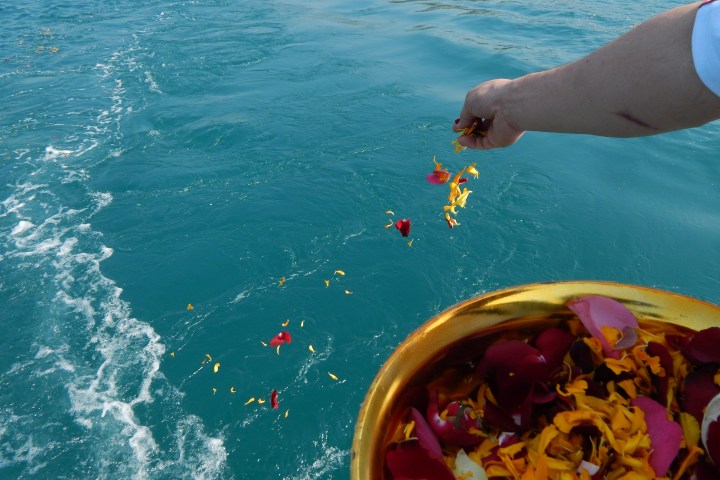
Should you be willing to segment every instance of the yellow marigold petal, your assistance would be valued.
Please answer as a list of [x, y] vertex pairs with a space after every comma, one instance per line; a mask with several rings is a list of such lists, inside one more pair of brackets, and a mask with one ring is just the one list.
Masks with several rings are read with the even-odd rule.
[[577, 410], [573, 411], [566, 411], [560, 412], [553, 417], [553, 422], [560, 432], [568, 434], [573, 427], [583, 424], [594, 423], [599, 418], [599, 414], [592, 410]]
[[385, 213], [389, 215], [394, 215], [394, 212], [391, 210], [387, 210]]
[[389, 223], [383, 227], [387, 229], [392, 227], [395, 224], [391, 221], [389, 221]]
[[212, 387], [212, 390], [213, 394], [216, 394], [217, 389], [214, 387]]
[[290, 322], [290, 320], [288, 319], [280, 325], [283, 327], [287, 327]]
[[410, 439], [415, 426], [415, 421], [413, 420], [409, 422], [409, 423], [405, 425], [404, 430], [405, 440]]
[[289, 414], [289, 410], [286, 410], [285, 414], [284, 412], [284, 418], [288, 418]]
[[237, 393], [236, 392], [233, 385], [232, 387], [231, 385], [230, 389], [230, 393], [233, 394]]
[[282, 286], [285, 282], [286, 280], [284, 276], [279, 280], [279, 286]]
[[266, 342], [262, 341], [259, 342], [265, 347], [269, 346], [268, 345]]
[[625, 356], [624, 358], [619, 359], [609, 358], [605, 358], [604, 363], [605, 361], [606, 366], [612, 370], [615, 374], [619, 374], [625, 372], [630, 372], [634, 370], [635, 364], [629, 356]]
[[186, 308], [188, 309], [186, 310], [193, 310], [194, 308], [192, 304], [188, 304]]
[[175, 355], [175, 353], [174, 351], [170, 353], [170, 355], [173, 359]]
[[328, 280], [324, 280], [324, 281], [326, 288], [329, 287], [330, 281]]
[[208, 360], [208, 361], [212, 361], [212, 356], [211, 358], [210, 354], [206, 353], [205, 356]]
[[315, 353], [315, 351], [312, 345], [309, 345], [308, 348], [310, 352]]
[[683, 439], [687, 447], [692, 447], [697, 446], [700, 438], [700, 426], [695, 417], [687, 412], [679, 412], [679, 422], [682, 428], [683, 434]]
[[345, 272], [342, 270], [336, 270], [334, 273], [341, 276], [345, 276]]
[[623, 333], [617, 328], [603, 325], [600, 329], [603, 336], [611, 348], [614, 348], [618, 341], [622, 339]]
[[467, 198], [472, 191], [471, 191], [467, 188], [463, 188], [462, 193], [458, 194], [457, 198], [454, 200], [453, 204], [458, 206], [462, 208], [466, 208], [466, 204]]
[[303, 328], [304, 326], [304, 320], [301, 320], [300, 327]]
[[258, 398], [257, 401], [258, 404], [264, 404], [265, 402], [266, 401], [262, 398]]
[[414, 241], [414, 240], [415, 239], [411, 240], [408, 242], [407, 243], [408, 246], [411, 247]]
[[479, 175], [479, 173], [475, 167], [476, 165], [476, 163], [474, 163], [467, 167], [466, 168], [467, 173], [471, 174], [472, 175], [477, 179]]
[[253, 397], [249, 398], [244, 404], [245, 405], [247, 405], [255, 401], [255, 398]]
[[348, 291], [350, 290], [346, 290], [344, 291], [346, 295], [349, 295], [353, 293], [354, 292]]
[[218, 362], [214, 364], [213, 369], [214, 373], [216, 373], [218, 372], [220, 367], [220, 363]]
[[279, 355], [280, 351], [280, 346], [282, 345], [277, 345], [276, 350], [276, 354]]
[[338, 380], [338, 377], [332, 373], [328, 372], [328, 374], [330, 377], [332, 379], [336, 381]]

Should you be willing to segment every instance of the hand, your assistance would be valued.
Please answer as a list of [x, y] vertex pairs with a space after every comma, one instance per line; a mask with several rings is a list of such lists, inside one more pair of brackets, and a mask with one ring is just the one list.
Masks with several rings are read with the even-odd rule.
[[512, 81], [504, 79], [498, 79], [482, 83], [469, 91], [466, 96], [460, 116], [453, 126], [453, 131], [460, 132], [476, 123], [476, 130], [475, 134], [460, 136], [458, 140], [460, 145], [474, 149], [487, 149], [505, 147], [514, 144], [525, 132], [515, 126], [507, 107], [509, 103]]

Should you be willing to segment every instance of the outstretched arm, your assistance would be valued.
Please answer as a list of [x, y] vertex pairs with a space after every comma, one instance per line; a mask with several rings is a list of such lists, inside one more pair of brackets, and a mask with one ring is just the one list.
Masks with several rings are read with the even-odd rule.
[[701, 125], [720, 117], [720, 98], [707, 88], [697, 75], [693, 61], [691, 41], [694, 22], [699, 3], [674, 8], [650, 19], [594, 52], [574, 62], [542, 72], [530, 74], [514, 80], [493, 80], [479, 85], [468, 92], [459, 119], [453, 127], [457, 132], [483, 118], [483, 129], [488, 128], [487, 136], [461, 136], [459, 142], [464, 146], [483, 149], [508, 146], [518, 140], [525, 130], [591, 134], [604, 136], [627, 137], [650, 135]]

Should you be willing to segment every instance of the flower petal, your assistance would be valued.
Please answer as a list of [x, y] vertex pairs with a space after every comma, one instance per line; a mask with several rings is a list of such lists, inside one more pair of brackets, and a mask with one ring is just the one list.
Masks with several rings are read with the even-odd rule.
[[273, 389], [271, 393], [271, 405], [272, 409], [277, 409], [279, 408], [278, 395], [277, 390]]
[[281, 345], [284, 343], [291, 343], [291, 336], [288, 332], [284, 331], [282, 331], [270, 340], [269, 345], [273, 347]]
[[619, 353], [610, 346], [602, 332], [602, 327], [618, 328], [625, 335], [630, 335], [639, 325], [635, 316], [621, 303], [608, 297], [591, 295], [571, 300], [567, 305], [580, 319], [590, 334], [602, 343], [604, 355], [619, 358]]
[[631, 404], [644, 412], [647, 426], [647, 433], [650, 438], [652, 451], [649, 458], [649, 463], [658, 477], [664, 477], [670, 466], [678, 454], [683, 439], [681, 426], [677, 423], [669, 420], [666, 408], [656, 401], [648, 397], [637, 397], [631, 401]]
[[409, 219], [402, 219], [397, 221], [395, 225], [398, 230], [399, 230], [403, 237], [405, 237], [409, 236], [410, 231], [411, 227], [411, 220]]
[[395, 448], [388, 451], [386, 455], [386, 462], [394, 480], [417, 480], [430, 478], [434, 480], [455, 480], [455, 476], [444, 461], [440, 444], [421, 413], [412, 407], [411, 412], [412, 421], [415, 421], [415, 429], [417, 440], [410, 440], [396, 444]]
[[471, 429], [480, 429], [481, 425], [479, 418], [471, 418], [467, 409], [458, 401], [452, 402], [446, 406], [447, 418], [443, 418], [440, 414], [440, 407], [438, 402], [439, 392], [435, 391], [430, 394], [428, 406], [426, 413], [426, 418], [431, 428], [444, 445], [450, 445], [463, 447], [477, 445], [484, 439], [471, 433]]

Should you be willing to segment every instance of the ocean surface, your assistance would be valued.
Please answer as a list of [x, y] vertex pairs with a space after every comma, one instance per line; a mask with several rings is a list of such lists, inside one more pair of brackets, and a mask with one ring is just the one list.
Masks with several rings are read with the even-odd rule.
[[[468, 89], [486, 79], [517, 76], [577, 59], [652, 15], [680, 3], [667, 1], [407, 0], [145, 0], [0, 0], [0, 407], [0, 479], [348, 479], [353, 428], [361, 402], [379, 368], [408, 333], [452, 304], [495, 289], [532, 282], [596, 279], [652, 286], [720, 304], [720, 131], [717, 125], [635, 140], [531, 133], [510, 149], [455, 154], [451, 127]], [[472, 192], [452, 231], [441, 216], [448, 188], [427, 183], [434, 156], [452, 171], [476, 161], [480, 176], [467, 182]], [[275, 348], [265, 345], [282, 330], [292, 334], [292, 343]], [[406, 239], [390, 224], [405, 217], [413, 221]], [[279, 409], [270, 408], [271, 390], [278, 391]]]

